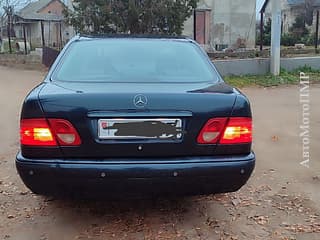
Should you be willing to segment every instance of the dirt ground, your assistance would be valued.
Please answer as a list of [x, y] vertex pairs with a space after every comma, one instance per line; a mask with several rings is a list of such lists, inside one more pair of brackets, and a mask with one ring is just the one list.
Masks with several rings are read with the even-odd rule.
[[316, 104], [320, 104], [320, 85], [311, 86], [311, 152], [310, 169], [300, 165], [302, 158], [302, 146], [299, 127], [302, 120], [302, 110], [299, 100], [299, 86], [285, 86], [277, 88], [250, 88], [242, 90], [250, 97], [253, 107], [255, 122], [255, 136], [254, 147], [257, 157], [257, 165], [254, 174], [246, 186], [236, 193], [197, 197], [188, 197], [176, 199], [168, 199], [110, 202], [105, 201], [61, 200], [33, 195], [23, 185], [16, 172], [14, 164], [15, 155], [18, 149], [18, 125], [20, 108], [26, 93], [42, 80], [44, 72], [20, 70], [0, 66], [0, 186], [0, 239], [34, 240], [57, 239], [61, 240], [88, 239], [218, 239], [240, 240], [245, 239], [302, 239], [320, 240], [320, 109]]

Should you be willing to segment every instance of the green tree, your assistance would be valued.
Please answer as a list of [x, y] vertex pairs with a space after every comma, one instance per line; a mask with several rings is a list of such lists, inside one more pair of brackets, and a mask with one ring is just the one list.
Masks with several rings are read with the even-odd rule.
[[299, 17], [296, 17], [295, 21], [290, 29], [291, 34], [292, 34], [295, 39], [300, 40], [308, 36], [309, 35], [309, 31], [306, 27], [305, 18], [301, 16], [297, 16]]
[[186, 19], [192, 15], [193, 10], [197, 5], [198, 0], [74, 0], [74, 11], [65, 11], [66, 18], [75, 28], [77, 32], [84, 33], [92, 33], [96, 34], [107, 33], [120, 33], [143, 34], [157, 32], [157, 33], [176, 34], [181, 34], [183, 29], [183, 25]]
[[[263, 39], [262, 39], [264, 47], [265, 46], [270, 46], [271, 44], [271, 19], [269, 18], [265, 24], [263, 28]], [[260, 34], [257, 34], [257, 43], [260, 44], [261, 39]]]
[[293, 24], [290, 28], [288, 33], [283, 34], [281, 40], [282, 45], [287, 46], [292, 46], [297, 43], [303, 43], [307, 45], [313, 45], [315, 37], [316, 36], [312, 36], [306, 26], [305, 19], [303, 16], [298, 16]]

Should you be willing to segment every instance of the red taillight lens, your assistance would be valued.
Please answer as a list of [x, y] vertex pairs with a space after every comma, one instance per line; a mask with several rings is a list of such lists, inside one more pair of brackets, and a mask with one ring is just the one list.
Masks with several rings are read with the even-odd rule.
[[22, 145], [37, 146], [57, 146], [57, 143], [48, 124], [48, 122], [44, 119], [23, 119], [22, 121], [21, 119], [20, 130], [20, 140]]
[[79, 145], [81, 144], [81, 140], [79, 135], [76, 130], [70, 122], [66, 120], [60, 119], [49, 119], [49, 122], [57, 139], [59, 144], [62, 146], [74, 146]]
[[202, 129], [198, 137], [197, 142], [200, 144], [213, 144], [217, 143], [220, 138], [220, 136], [224, 129], [227, 121], [227, 118], [215, 118], [209, 120]]
[[81, 140], [79, 135], [75, 129], [69, 121], [61, 119], [48, 119], [48, 121], [45, 119], [22, 119], [21, 122], [20, 132], [21, 140], [21, 145], [36, 146], [58, 146], [58, 144], [61, 146], [76, 146], [81, 144]]
[[251, 143], [252, 141], [252, 119], [250, 118], [238, 117], [240, 118], [234, 117], [236, 118], [230, 118], [230, 119], [224, 131], [224, 133], [220, 141], [221, 144], [234, 144]]
[[219, 142], [221, 144], [233, 144], [252, 143], [252, 119], [244, 117], [232, 117], [230, 118], [214, 118], [209, 120], [203, 128], [200, 133], [197, 140], [198, 144], [215, 144]]

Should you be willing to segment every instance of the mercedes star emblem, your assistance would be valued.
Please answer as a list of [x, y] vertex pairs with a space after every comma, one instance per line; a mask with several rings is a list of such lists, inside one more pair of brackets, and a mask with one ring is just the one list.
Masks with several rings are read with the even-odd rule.
[[147, 105], [148, 101], [147, 97], [141, 94], [137, 95], [134, 98], [134, 105], [138, 108], [143, 108]]

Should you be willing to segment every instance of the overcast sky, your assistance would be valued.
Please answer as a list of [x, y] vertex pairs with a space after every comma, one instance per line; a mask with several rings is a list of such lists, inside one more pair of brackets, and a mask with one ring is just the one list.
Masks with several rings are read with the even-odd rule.
[[262, 6], [265, 1], [266, 0], [256, 0], [257, 4], [257, 8], [256, 6], [257, 10], [257, 13], [259, 13], [259, 10], [260, 12]]

